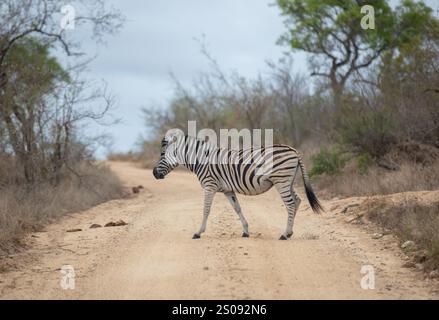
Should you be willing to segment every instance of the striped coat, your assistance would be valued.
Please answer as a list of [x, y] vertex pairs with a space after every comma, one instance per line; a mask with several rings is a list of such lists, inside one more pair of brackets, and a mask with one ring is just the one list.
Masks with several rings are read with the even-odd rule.
[[281, 235], [280, 239], [285, 240], [291, 237], [293, 233], [294, 218], [301, 201], [293, 189], [293, 184], [298, 170], [301, 170], [303, 180], [307, 197], [314, 212], [318, 213], [322, 208], [311, 186], [304, 166], [300, 156], [296, 150], [286, 145], [275, 145], [267, 147], [233, 150], [218, 148], [209, 143], [197, 139], [193, 137], [185, 136], [175, 130], [170, 130], [162, 141], [161, 157], [153, 172], [156, 179], [162, 179], [178, 165], [182, 165], [197, 175], [205, 194], [204, 203], [203, 220], [199, 231], [194, 234], [193, 238], [198, 239], [205, 230], [211, 206], [214, 196], [217, 192], [224, 193], [230, 202], [240, 219], [243, 226], [243, 237], [249, 237], [248, 224], [240, 207], [236, 194], [251, 195], [257, 195], [265, 192], [274, 186], [280, 194], [287, 208], [288, 216], [286, 231]]

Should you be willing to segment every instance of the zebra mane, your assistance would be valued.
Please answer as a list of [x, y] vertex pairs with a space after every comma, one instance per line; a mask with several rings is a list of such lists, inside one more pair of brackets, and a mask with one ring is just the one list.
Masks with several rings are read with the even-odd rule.
[[225, 148], [220, 148], [210, 142], [210, 140], [201, 139], [197, 137], [191, 136], [187, 134], [183, 137], [186, 145], [189, 140], [192, 141], [200, 142], [201, 146], [207, 145], [211, 147], [212, 148], [219, 149], [223, 149]]

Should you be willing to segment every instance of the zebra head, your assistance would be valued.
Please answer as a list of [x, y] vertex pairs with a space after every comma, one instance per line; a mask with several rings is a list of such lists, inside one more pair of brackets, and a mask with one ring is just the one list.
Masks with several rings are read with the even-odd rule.
[[161, 153], [160, 158], [157, 164], [153, 170], [153, 174], [156, 179], [163, 179], [170, 172], [179, 165], [178, 156], [178, 149], [182, 136], [184, 139], [184, 134], [181, 130], [177, 129], [170, 129], [166, 134], [161, 143]]

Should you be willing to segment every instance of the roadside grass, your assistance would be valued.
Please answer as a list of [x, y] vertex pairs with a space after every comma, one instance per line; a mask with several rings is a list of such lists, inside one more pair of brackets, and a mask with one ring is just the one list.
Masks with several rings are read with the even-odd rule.
[[[336, 148], [330, 149], [332, 153], [324, 152], [317, 153], [321, 157], [310, 157], [317, 174], [312, 176], [312, 181], [316, 186], [317, 194], [323, 198], [340, 198], [360, 196], [376, 196], [388, 195], [410, 191], [431, 191], [439, 189], [439, 164], [438, 151], [431, 148], [420, 148], [413, 151], [400, 149], [406, 146], [413, 147], [413, 144], [403, 144], [389, 154], [390, 163], [398, 163], [393, 170], [386, 169], [380, 166], [365, 154], [353, 158], [341, 164], [340, 160], [343, 154], [337, 152]], [[397, 200], [398, 197], [389, 196], [380, 198], [371, 198], [366, 207], [365, 216], [373, 223], [390, 231], [400, 239], [401, 244], [409, 240], [414, 242], [414, 246], [403, 250], [417, 263], [422, 263], [425, 272], [439, 269], [439, 200], [426, 202], [413, 197], [402, 200]]]
[[366, 213], [366, 217], [373, 222], [380, 226], [390, 230], [398, 236], [402, 243], [409, 240], [415, 242], [415, 247], [404, 249], [415, 258], [416, 262], [423, 263], [426, 271], [430, 271], [439, 268], [439, 201], [427, 204], [414, 201], [412, 200], [406, 200], [400, 203], [389, 203], [385, 200], [376, 202], [367, 209]]
[[44, 182], [31, 187], [21, 184], [6, 184], [1, 187], [0, 196], [0, 253], [8, 253], [25, 233], [42, 230], [44, 226], [65, 214], [83, 210], [112, 199], [124, 197], [126, 193], [118, 177], [106, 166], [102, 164], [89, 164], [83, 163], [74, 169], [81, 177], [71, 174], [66, 174], [60, 183], [56, 187]]
[[140, 160], [140, 156], [137, 154], [133, 152], [128, 152], [126, 153], [111, 153], [107, 155], [107, 159], [110, 161], [121, 162], [139, 162]]
[[439, 189], [439, 159], [430, 165], [426, 166], [421, 164], [411, 163], [403, 163], [398, 170], [393, 171], [384, 169], [377, 166], [372, 166], [367, 169], [367, 173], [363, 174], [356, 163], [352, 161], [342, 170], [340, 174], [334, 175], [323, 174], [317, 177], [313, 177], [313, 182], [318, 190], [322, 190], [323, 195], [328, 198], [336, 197], [383, 195], [408, 191], [418, 191]]

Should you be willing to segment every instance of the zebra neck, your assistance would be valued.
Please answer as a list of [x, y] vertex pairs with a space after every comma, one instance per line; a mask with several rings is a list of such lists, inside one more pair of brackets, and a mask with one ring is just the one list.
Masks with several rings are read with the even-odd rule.
[[180, 146], [179, 151], [180, 164], [182, 165], [192, 172], [197, 173], [199, 168], [208, 161], [201, 155], [206, 155], [206, 151], [208, 155], [209, 155], [217, 151], [217, 148], [206, 142], [192, 137], [187, 136], [184, 141]]

